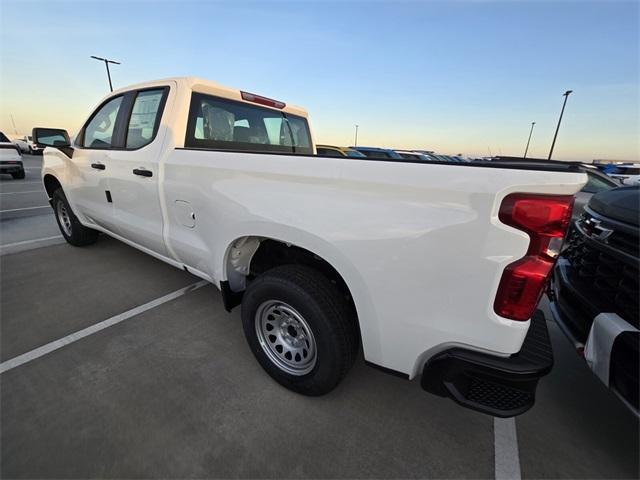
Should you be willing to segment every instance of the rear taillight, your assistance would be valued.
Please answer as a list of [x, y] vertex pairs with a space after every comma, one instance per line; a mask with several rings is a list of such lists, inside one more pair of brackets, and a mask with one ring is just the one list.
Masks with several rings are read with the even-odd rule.
[[530, 238], [529, 249], [524, 257], [508, 265], [504, 271], [498, 289], [493, 310], [500, 316], [515, 320], [527, 321], [531, 317], [539, 301], [560, 249], [562, 241], [571, 218], [574, 196], [567, 196], [528, 194], [509, 194], [502, 202], [499, 213], [500, 222], [527, 233]]
[[243, 91], [241, 91], [241, 96], [243, 100], [263, 105], [275, 108], [282, 109], [287, 105], [283, 102], [279, 101], [258, 95]]

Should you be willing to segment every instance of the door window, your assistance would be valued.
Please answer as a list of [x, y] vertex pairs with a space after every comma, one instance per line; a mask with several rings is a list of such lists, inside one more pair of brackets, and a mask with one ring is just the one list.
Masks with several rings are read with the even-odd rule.
[[164, 92], [164, 89], [140, 91], [135, 100], [131, 114], [127, 132], [126, 148], [131, 149], [135, 149], [140, 148], [150, 143], [154, 138], [160, 119], [159, 111]]
[[96, 149], [109, 149], [112, 145], [113, 135], [117, 117], [122, 101], [122, 95], [109, 101], [100, 108], [87, 125], [84, 132], [83, 146], [87, 148]]

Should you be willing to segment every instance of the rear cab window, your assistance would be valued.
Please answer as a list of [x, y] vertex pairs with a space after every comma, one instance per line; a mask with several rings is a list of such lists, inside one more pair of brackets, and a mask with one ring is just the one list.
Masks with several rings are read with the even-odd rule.
[[306, 118], [278, 110], [194, 92], [192, 95], [184, 147], [213, 149], [289, 153], [304, 154], [313, 154], [310, 132]]

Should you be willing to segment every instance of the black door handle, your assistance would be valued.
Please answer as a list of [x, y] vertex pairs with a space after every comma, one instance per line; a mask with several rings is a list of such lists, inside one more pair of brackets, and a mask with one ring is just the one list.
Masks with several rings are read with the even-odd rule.
[[150, 171], [145, 169], [134, 169], [133, 172], [136, 175], [147, 177], [150, 177], [154, 174]]
[[105, 170], [105, 165], [100, 163], [92, 163], [91, 166], [92, 168], [100, 170]]

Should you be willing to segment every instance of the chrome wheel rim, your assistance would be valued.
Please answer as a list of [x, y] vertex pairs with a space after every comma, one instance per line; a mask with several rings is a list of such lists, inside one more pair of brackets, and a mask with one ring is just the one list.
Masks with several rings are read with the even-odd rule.
[[308, 374], [314, 367], [317, 360], [317, 350], [315, 338], [309, 325], [302, 315], [289, 305], [281, 301], [269, 300], [261, 304], [256, 311], [255, 320], [255, 326], [257, 337], [263, 350], [273, 364], [286, 373], [298, 376]]
[[72, 236], [72, 228], [70, 215], [62, 201], [58, 201], [56, 208], [57, 215], [59, 223], [64, 233], [68, 236]]

